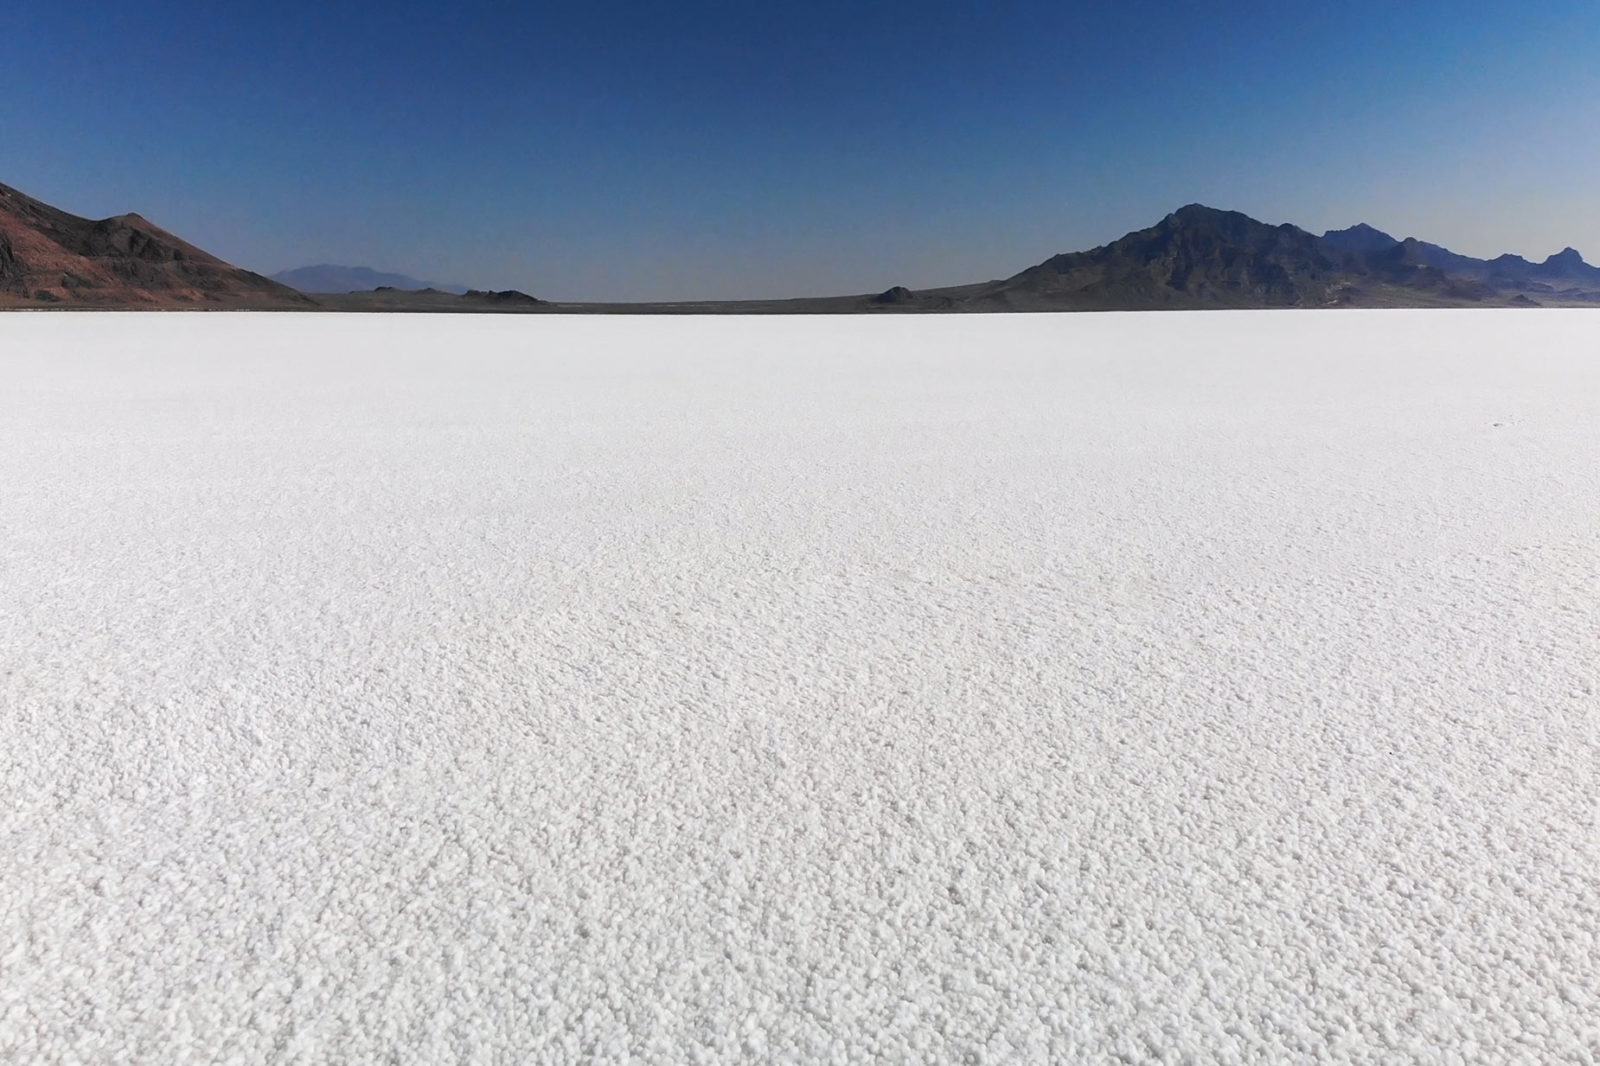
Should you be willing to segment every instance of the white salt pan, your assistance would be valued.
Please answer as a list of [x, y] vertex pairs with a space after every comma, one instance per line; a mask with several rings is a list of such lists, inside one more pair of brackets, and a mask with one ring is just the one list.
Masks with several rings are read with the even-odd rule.
[[0, 1059], [9, 1062], [1101, 1062], [1595, 1062], [1600, 1035], [1600, 313], [1335, 312], [928, 318], [691, 319], [41, 314], [0, 318]]

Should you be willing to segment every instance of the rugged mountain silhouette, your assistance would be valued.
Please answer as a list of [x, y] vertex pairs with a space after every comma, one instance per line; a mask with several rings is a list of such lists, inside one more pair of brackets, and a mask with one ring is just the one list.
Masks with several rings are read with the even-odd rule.
[[941, 292], [954, 298], [955, 310], [1134, 310], [1191, 308], [1521, 306], [1539, 302], [1600, 303], [1600, 271], [1570, 249], [1538, 265], [1510, 255], [1489, 262], [1458, 255], [1443, 247], [1411, 239], [1401, 241], [1364, 223], [1319, 237], [1292, 225], [1268, 225], [1240, 213], [1193, 204], [1178, 210], [1154, 226], [1092, 250], [1059, 255], [1000, 282], [913, 294], [919, 297]]
[[95, 221], [67, 213], [0, 184], [0, 306], [123, 308], [266, 309], [315, 307], [309, 298], [269, 279], [235, 267], [187, 243], [134, 213]]
[[1346, 264], [1339, 255], [1314, 236], [1292, 225], [1270, 226], [1239, 213], [1193, 204], [1178, 210], [1154, 226], [1092, 250], [1058, 255], [974, 295], [976, 303], [997, 308], [1087, 310], [1229, 307], [1324, 307]]
[[[810, 299], [652, 304], [550, 303], [514, 290], [449, 293], [401, 275], [382, 275], [359, 268], [320, 267], [314, 270], [346, 271], [335, 284], [381, 282], [368, 290], [308, 296], [276, 281], [231, 266], [133, 214], [93, 222], [67, 213], [0, 185], [0, 306], [159, 309], [279, 308], [329, 311], [483, 313], [908, 313], [946, 311], [1039, 311], [1249, 308], [1519, 306], [1600, 303], [1600, 271], [1571, 247], [1537, 264], [1512, 254], [1482, 261], [1415, 239], [1399, 240], [1365, 223], [1316, 236], [1293, 225], [1268, 225], [1241, 213], [1192, 204], [1143, 229], [1091, 250], [1057, 255], [1006, 279], [941, 289], [914, 290], [898, 285], [877, 294]], [[314, 288], [326, 283], [301, 277], [298, 282]]]
[[270, 275], [271, 279], [306, 294], [337, 294], [372, 291], [384, 288], [406, 291], [431, 290], [461, 295], [468, 291], [467, 287], [421, 281], [403, 274], [380, 272], [367, 267], [352, 267], [326, 264], [298, 268]]

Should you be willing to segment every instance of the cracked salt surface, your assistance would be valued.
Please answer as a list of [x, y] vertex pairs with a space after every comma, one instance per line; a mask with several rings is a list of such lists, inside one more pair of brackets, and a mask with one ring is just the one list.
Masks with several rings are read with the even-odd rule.
[[0, 329], [0, 1059], [9, 1062], [1595, 1062], [1600, 1032], [1600, 315], [1583, 312], [1301, 312], [843, 319], [12, 315]]

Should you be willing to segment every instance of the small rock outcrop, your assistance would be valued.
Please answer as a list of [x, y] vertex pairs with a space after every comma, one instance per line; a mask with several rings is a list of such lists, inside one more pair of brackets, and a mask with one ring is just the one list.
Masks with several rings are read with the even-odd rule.
[[916, 294], [906, 287], [897, 285], [890, 288], [872, 298], [872, 302], [879, 305], [905, 305], [915, 302]]

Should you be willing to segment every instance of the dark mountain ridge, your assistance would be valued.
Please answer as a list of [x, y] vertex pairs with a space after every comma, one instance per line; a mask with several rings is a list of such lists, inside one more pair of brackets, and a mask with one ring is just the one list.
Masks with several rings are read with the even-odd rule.
[[1364, 223], [1318, 236], [1290, 224], [1268, 225], [1241, 213], [1191, 203], [1156, 224], [1089, 251], [1059, 254], [1010, 278], [964, 293], [959, 310], [1120, 310], [1234, 308], [1529, 306], [1539, 297], [1600, 304], [1600, 271], [1570, 249], [1536, 265], [1511, 255], [1492, 261], [1476, 260], [1415, 239], [1399, 240]]
[[1002, 282], [983, 297], [985, 301], [1022, 310], [1048, 305], [1074, 309], [1321, 306], [1327, 303], [1326, 294], [1342, 264], [1316, 237], [1292, 225], [1268, 226], [1240, 213], [1191, 204], [1173, 213], [1154, 226], [1092, 250], [1057, 255]]

